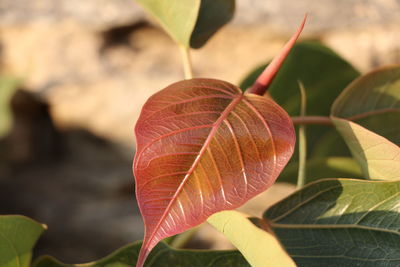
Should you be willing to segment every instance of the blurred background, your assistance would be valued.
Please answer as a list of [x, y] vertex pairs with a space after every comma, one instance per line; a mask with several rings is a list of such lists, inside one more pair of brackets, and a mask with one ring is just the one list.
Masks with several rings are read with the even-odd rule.
[[[183, 79], [179, 50], [173, 42], [133, 0], [0, 0], [0, 214], [23, 214], [48, 225], [48, 229], [37, 244], [36, 255], [50, 254], [63, 261], [73, 263], [95, 260], [128, 243], [142, 238], [143, 228], [134, 195], [134, 184], [131, 168], [135, 144], [133, 129], [143, 104], [149, 96], [173, 82]], [[192, 56], [195, 76], [218, 78], [237, 84], [255, 67], [271, 59], [297, 27], [305, 13], [310, 14], [302, 39], [319, 39], [363, 72], [382, 65], [400, 62], [400, 0], [237, 0], [235, 19], [215, 35], [202, 49], [193, 51]], [[262, 209], [257, 210], [257, 201], [250, 204], [247, 211], [257, 214], [269, 204], [292, 191], [294, 187], [277, 185], [262, 196]]]

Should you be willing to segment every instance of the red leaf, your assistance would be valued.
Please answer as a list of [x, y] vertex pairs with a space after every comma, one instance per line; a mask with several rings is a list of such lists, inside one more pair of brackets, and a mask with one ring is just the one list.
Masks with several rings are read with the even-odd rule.
[[262, 96], [266, 91], [282, 65], [290, 52], [301, 33], [303, 29], [307, 19], [307, 14], [306, 14], [300, 26], [297, 31], [285, 45], [279, 54], [271, 62], [257, 79], [250, 89], [246, 92], [257, 94]]
[[292, 155], [295, 142], [295, 132], [290, 118], [284, 110], [270, 98], [252, 94], [242, 94], [239, 88], [226, 82], [210, 79], [192, 79], [173, 84], [154, 95], [145, 103], [135, 129], [137, 140], [137, 150], [134, 162], [134, 170], [136, 181], [136, 195], [145, 225], [145, 235], [137, 266], [142, 266], [151, 249], [162, 239], [182, 232], [203, 222], [211, 215], [219, 211], [237, 208], [272, 185]]

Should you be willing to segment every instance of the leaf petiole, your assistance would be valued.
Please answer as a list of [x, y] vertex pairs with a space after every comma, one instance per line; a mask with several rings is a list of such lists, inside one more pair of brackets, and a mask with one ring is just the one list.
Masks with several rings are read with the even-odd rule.
[[182, 62], [183, 63], [184, 75], [185, 79], [192, 79], [193, 77], [192, 65], [191, 61], [189, 48], [186, 47], [182, 45], [179, 46], [181, 52]]
[[[298, 173], [297, 188], [300, 188], [304, 186], [306, 177], [306, 167], [307, 147], [305, 126], [306, 125], [302, 124], [299, 127], [299, 162]], [[303, 117], [306, 115], [306, 92], [303, 85], [300, 80], [299, 82], [298, 82], [301, 95], [300, 115]]]

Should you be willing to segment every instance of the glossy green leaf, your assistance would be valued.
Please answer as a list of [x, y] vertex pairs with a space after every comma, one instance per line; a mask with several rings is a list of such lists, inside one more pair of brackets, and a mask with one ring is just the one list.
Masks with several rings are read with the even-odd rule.
[[[362, 178], [363, 176], [359, 165], [353, 158], [349, 157], [330, 157], [326, 158], [313, 158], [307, 161], [306, 182], [308, 183], [324, 178], [332, 178], [336, 177], [351, 178]], [[297, 162], [294, 162], [287, 165], [285, 169], [280, 176], [278, 180], [280, 182], [286, 182], [295, 184], [296, 180], [292, 177], [296, 177], [299, 167]]]
[[26, 217], [17, 215], [5, 215], [0, 217], [0, 267], [26, 267], [30, 266], [32, 254], [32, 250], [36, 242], [46, 227]]
[[[193, 250], [175, 250], [163, 243], [159, 243], [154, 249], [150, 255], [144, 267], [185, 267], [189, 266], [194, 267], [201, 267], [205, 266], [212, 267], [249, 267], [248, 263], [238, 251], [223, 251]], [[85, 267], [126, 267], [135, 266], [141, 245], [141, 242], [137, 242], [124, 247], [116, 251], [103, 259], [84, 264]], [[64, 264], [49, 256], [45, 256], [36, 260], [32, 267], [74, 267], [83, 266], [80, 264]]]
[[331, 115], [337, 117], [353, 121], [385, 137], [399, 145], [400, 143], [400, 65], [396, 65], [378, 69], [360, 77], [349, 85], [336, 100], [332, 107]]
[[308, 185], [270, 208], [265, 212], [264, 217], [270, 224], [285, 248], [299, 266], [399, 266], [400, 262], [400, 182], [380, 181], [368, 181], [349, 179], [326, 179]]
[[233, 16], [235, 5], [235, 0], [188, 0], [184, 1], [176, 0], [170, 0], [166, 1], [160, 0], [135, 0], [139, 3], [153, 16], [176, 42], [186, 47], [193, 47], [198, 48], [205, 44], [208, 39], [220, 28], [229, 21]]
[[243, 255], [253, 267], [264, 267], [268, 262], [268, 266], [273, 267], [277, 267], [286, 266], [284, 267], [296, 266], [293, 261], [288, 255], [274, 235], [263, 230], [254, 225], [245, 215], [232, 209], [231, 211], [222, 211], [211, 216], [207, 221], [228, 238], [231, 242]]
[[353, 122], [343, 119], [332, 117], [332, 119], [340, 133], [342, 134], [354, 157], [359, 163], [361, 165], [363, 173], [370, 179], [374, 179], [395, 180], [400, 179], [400, 147], [387, 139]]
[[12, 96], [16, 89], [19, 82], [17, 79], [11, 77], [5, 76], [0, 76], [0, 138], [6, 135], [10, 129], [10, 128], [12, 124], [12, 116], [10, 108], [10, 101]]

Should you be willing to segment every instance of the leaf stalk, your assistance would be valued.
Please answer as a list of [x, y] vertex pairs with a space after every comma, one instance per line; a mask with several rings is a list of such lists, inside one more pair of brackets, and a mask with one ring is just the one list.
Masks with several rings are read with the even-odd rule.
[[322, 125], [333, 126], [333, 122], [331, 121], [330, 117], [324, 116], [295, 116], [291, 118], [294, 125]]
[[191, 60], [189, 48], [186, 47], [182, 45], [179, 46], [181, 53], [182, 61], [183, 65], [184, 75], [185, 79], [192, 79], [193, 77], [192, 65]]
[[[304, 186], [306, 177], [306, 165], [307, 151], [306, 132], [305, 128], [306, 128], [305, 124], [301, 124], [299, 127], [299, 164], [298, 171], [297, 188], [300, 188]], [[306, 112], [306, 92], [304, 88], [304, 86], [299, 80], [299, 87], [301, 95], [300, 115], [305, 118]]]

